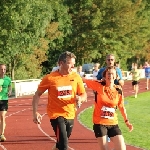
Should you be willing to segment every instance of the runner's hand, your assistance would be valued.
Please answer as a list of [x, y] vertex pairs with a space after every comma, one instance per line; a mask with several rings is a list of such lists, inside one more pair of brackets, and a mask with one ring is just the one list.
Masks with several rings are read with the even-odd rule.
[[11, 91], [9, 91], [8, 94], [8, 96], [11, 96]]
[[80, 96], [76, 95], [76, 101], [78, 108], [80, 108], [82, 103], [81, 98]]
[[133, 125], [128, 121], [127, 120], [126, 124], [129, 129], [130, 133], [133, 129]]
[[37, 124], [41, 124], [42, 117], [37, 111], [33, 116], [33, 122]]
[[0, 86], [0, 93], [2, 90], [2, 86]]

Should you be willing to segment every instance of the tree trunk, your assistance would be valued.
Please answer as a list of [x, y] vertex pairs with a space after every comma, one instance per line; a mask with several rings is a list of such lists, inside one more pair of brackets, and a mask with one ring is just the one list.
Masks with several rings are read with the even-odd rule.
[[15, 61], [16, 60], [12, 59], [11, 64], [11, 77], [13, 81], [15, 78]]
[[13, 67], [11, 71], [12, 79], [13, 80], [14, 80], [15, 70], [14, 71], [15, 67]]

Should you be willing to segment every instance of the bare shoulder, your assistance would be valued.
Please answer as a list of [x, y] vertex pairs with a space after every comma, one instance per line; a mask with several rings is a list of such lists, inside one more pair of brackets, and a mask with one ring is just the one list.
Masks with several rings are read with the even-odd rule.
[[121, 80], [120, 78], [119, 83], [119, 84], [121, 87], [121, 89], [124, 84], [124, 80]]

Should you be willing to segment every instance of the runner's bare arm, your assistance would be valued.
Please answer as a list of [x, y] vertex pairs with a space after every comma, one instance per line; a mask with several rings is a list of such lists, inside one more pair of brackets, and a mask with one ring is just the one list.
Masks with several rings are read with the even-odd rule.
[[124, 121], [127, 127], [128, 127], [130, 132], [133, 130], [133, 126], [129, 121], [127, 117], [127, 115], [125, 107], [123, 106], [124, 107], [119, 107], [119, 109], [124, 119]]
[[119, 79], [121, 80], [118, 81], [120, 86], [123, 87], [124, 84], [124, 80]]
[[37, 111], [38, 105], [40, 97], [43, 93], [42, 91], [37, 90], [34, 95], [33, 98], [32, 104], [33, 110], [33, 116]]
[[118, 106], [121, 113], [124, 119], [124, 121], [128, 120], [126, 110], [124, 106], [122, 107], [120, 107]]
[[86, 101], [87, 103], [87, 93], [85, 91], [85, 93], [78, 95], [76, 95], [76, 100], [78, 107], [79, 109], [81, 105], [81, 104]]
[[8, 86], [8, 96], [10, 96], [12, 92], [12, 86], [10, 86], [12, 85]]
[[85, 93], [87, 92], [83, 93], [79, 95], [76, 97], [78, 102], [82, 103], [86, 101], [87, 99], [87, 93]]
[[32, 104], [33, 110], [33, 122], [37, 124], [40, 124], [41, 122], [42, 116], [37, 112], [38, 106], [39, 101], [40, 97], [43, 93], [42, 91], [37, 90], [34, 95], [33, 98]]

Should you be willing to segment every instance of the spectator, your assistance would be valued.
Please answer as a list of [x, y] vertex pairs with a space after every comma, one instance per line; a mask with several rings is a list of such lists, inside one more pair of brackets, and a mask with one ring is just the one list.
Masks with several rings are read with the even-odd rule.
[[117, 67], [115, 68], [120, 68], [120, 63], [119, 62], [115, 62], [114, 65], [115, 66]]
[[95, 63], [94, 65], [93, 76], [94, 79], [97, 79], [98, 71], [99, 73], [99, 68], [100, 64], [99, 63]]
[[[108, 54], [106, 57], [106, 62], [107, 66], [100, 69], [97, 76], [97, 80], [102, 80], [103, 78], [102, 73], [103, 75], [103, 72], [106, 68], [111, 66], [115, 66], [115, 56], [112, 54]], [[117, 79], [114, 80], [114, 83], [118, 85], [119, 83], [122, 87], [124, 84], [124, 82], [122, 77], [122, 73], [120, 69], [118, 68], [116, 68], [117, 74], [118, 75]]]
[[134, 63], [134, 69], [131, 69], [133, 70], [129, 73], [132, 75], [132, 85], [133, 89], [135, 92], [135, 98], [137, 98], [137, 96], [139, 88], [139, 81], [141, 74], [140, 76], [140, 71], [139, 71], [136, 63]]
[[145, 62], [144, 67], [143, 65], [143, 69], [144, 69], [150, 66], [148, 62]]
[[56, 66], [57, 67], [53, 67], [52, 72], [59, 70], [59, 65], [57, 61]]
[[78, 66], [77, 69], [77, 73], [81, 76], [79, 77], [83, 77], [85, 74], [86, 73], [82, 71], [82, 66]]
[[145, 69], [145, 73], [146, 83], [146, 89], [148, 90], [149, 89], [149, 85], [150, 75], [150, 66], [148, 62], [145, 62], [145, 66], [144, 64], [143, 69]]

